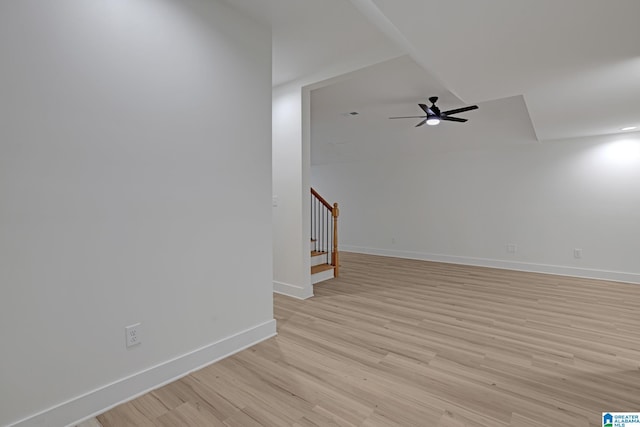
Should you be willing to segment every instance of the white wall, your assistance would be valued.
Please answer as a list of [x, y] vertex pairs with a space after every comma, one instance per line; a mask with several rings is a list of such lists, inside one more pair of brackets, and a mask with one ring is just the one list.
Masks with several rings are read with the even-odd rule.
[[273, 237], [274, 271], [273, 284], [275, 292], [303, 299], [314, 295], [310, 279], [310, 258], [308, 254], [310, 237], [308, 221], [304, 219], [309, 217], [308, 203], [310, 163], [309, 152], [309, 143], [303, 144], [303, 104], [302, 87], [298, 84], [289, 84], [273, 89], [272, 132], [273, 191], [274, 199], [273, 214]]
[[[23, 425], [64, 425], [273, 334], [271, 207], [271, 48], [269, 31], [217, 0], [113, 0], [6, 0], [0, 4], [0, 250], [0, 426], [24, 420]], [[124, 326], [142, 321], [142, 345], [126, 350]]]
[[[339, 202], [341, 207], [340, 232], [342, 249], [358, 252], [490, 266], [628, 281], [640, 282], [640, 228], [637, 223], [640, 210], [640, 132], [622, 135], [553, 141], [474, 151], [430, 152], [427, 147], [408, 156], [399, 148], [378, 159], [347, 163], [312, 166], [312, 185]], [[518, 245], [516, 254], [508, 253], [505, 246], [510, 243]], [[574, 247], [583, 249], [582, 259], [574, 259]], [[402, 145], [400, 141], [393, 141], [394, 146]]]
[[365, 52], [345, 63], [331, 65], [312, 75], [273, 88], [272, 97], [272, 136], [273, 202], [278, 205], [273, 207], [273, 288], [275, 292], [301, 299], [305, 299], [313, 296], [313, 287], [311, 283], [309, 243], [310, 239], [310, 184], [311, 162], [310, 158], [311, 130], [310, 95], [313, 90], [349, 77], [350, 73], [373, 64], [385, 61], [398, 55], [398, 51], [387, 46], [382, 46], [377, 50]]

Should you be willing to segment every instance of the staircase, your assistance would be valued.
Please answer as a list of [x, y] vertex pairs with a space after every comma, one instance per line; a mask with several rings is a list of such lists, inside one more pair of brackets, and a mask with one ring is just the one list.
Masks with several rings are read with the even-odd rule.
[[339, 273], [339, 262], [337, 226], [339, 213], [338, 203], [330, 204], [311, 187], [311, 237], [310, 244], [311, 268], [311, 283], [314, 284], [337, 277]]

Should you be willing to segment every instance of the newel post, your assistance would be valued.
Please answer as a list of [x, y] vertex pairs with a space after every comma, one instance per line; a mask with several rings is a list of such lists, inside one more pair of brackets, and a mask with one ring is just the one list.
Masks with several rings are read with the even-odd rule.
[[335, 267], [334, 272], [335, 277], [339, 277], [339, 263], [338, 240], [338, 222], [339, 212], [338, 203], [334, 203], [332, 211], [333, 223], [333, 244], [332, 261], [332, 265]]

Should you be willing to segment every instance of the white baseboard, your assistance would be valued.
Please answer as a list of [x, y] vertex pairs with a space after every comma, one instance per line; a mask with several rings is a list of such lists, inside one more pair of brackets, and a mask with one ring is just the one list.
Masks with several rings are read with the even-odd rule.
[[276, 321], [273, 319], [266, 322], [195, 350], [104, 386], [43, 411], [10, 425], [9, 427], [22, 427], [43, 426], [50, 427], [71, 426], [100, 414], [118, 405], [178, 379], [209, 365], [276, 335]]
[[511, 261], [457, 256], [406, 251], [373, 248], [345, 245], [341, 245], [340, 250], [344, 252], [349, 252], [419, 260], [457, 264], [477, 266], [511, 270], [542, 273], [584, 278], [604, 280], [640, 284], [640, 274], [634, 273], [592, 269]]
[[305, 288], [298, 286], [282, 282], [274, 281], [273, 284], [273, 291], [276, 293], [295, 298], [300, 299], [307, 299], [314, 296], [313, 291], [313, 287]]

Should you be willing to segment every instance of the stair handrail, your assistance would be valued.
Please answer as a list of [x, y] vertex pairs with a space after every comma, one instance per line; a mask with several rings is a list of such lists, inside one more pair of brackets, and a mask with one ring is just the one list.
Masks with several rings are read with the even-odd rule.
[[330, 210], [334, 209], [333, 208], [333, 206], [322, 197], [315, 189], [311, 188], [311, 193], [326, 207]]
[[[328, 202], [313, 188], [311, 188], [311, 195], [315, 198], [324, 206], [331, 215], [330, 220], [332, 229], [330, 239], [331, 246], [326, 248], [327, 250], [331, 252], [330, 257], [330, 263], [334, 268], [334, 277], [338, 277], [339, 273], [339, 262], [338, 239], [338, 223], [339, 211], [338, 202], [332, 205]], [[313, 216], [314, 212], [312, 207], [312, 230], [314, 220]]]

